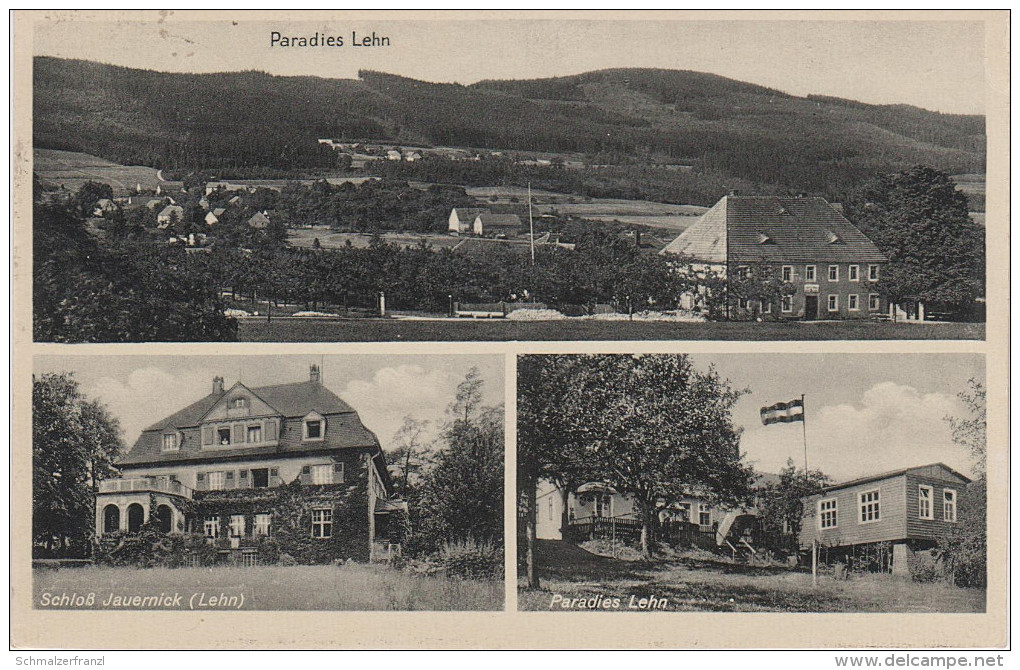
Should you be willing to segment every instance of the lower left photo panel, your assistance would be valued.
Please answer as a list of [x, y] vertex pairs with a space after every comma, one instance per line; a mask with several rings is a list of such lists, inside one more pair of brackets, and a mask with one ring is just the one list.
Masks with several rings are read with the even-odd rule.
[[499, 355], [317, 355], [177, 356], [42, 355], [34, 358], [32, 544], [34, 605], [35, 609], [256, 610], [502, 610], [504, 605], [504, 357]]

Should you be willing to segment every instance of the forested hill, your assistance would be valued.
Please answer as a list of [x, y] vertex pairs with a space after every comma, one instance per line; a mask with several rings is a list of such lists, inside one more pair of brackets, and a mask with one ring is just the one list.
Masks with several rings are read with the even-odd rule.
[[272, 76], [254, 71], [200, 75], [152, 72], [81, 61], [40, 57], [35, 59], [34, 138], [37, 147], [82, 151], [122, 163], [178, 168], [276, 167], [286, 169], [327, 166], [333, 158], [315, 143], [322, 137], [584, 155], [592, 163], [679, 163], [716, 180], [732, 178], [766, 187], [810, 191], [842, 191], [877, 173], [925, 163], [949, 173], [984, 172], [984, 117], [934, 113], [905, 105], [879, 106], [821, 96], [799, 97], [709, 74], [673, 70], [617, 69], [542, 80], [485, 81], [469, 86], [430, 83], [374, 72], [361, 72], [359, 80]]

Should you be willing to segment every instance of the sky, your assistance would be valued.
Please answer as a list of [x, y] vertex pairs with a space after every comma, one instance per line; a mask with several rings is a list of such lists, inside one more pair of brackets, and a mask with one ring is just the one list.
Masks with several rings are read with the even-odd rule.
[[[165, 21], [133, 22], [47, 20], [36, 25], [34, 54], [91, 60], [137, 68], [184, 72], [260, 70], [275, 74], [351, 78], [361, 69], [372, 69], [434, 82], [472, 83], [484, 79], [517, 79], [559, 76], [613, 67], [647, 67], [701, 71], [768, 86], [795, 95], [824, 94], [879, 104], [909, 104], [947, 113], [984, 113], [984, 24], [974, 21], [874, 21], [628, 20], [626, 16], [612, 20], [451, 20], [453, 13], [438, 13], [439, 20], [420, 21], [338, 20], [254, 22], [247, 11], [232, 21], [185, 20], [171, 13]], [[284, 36], [344, 36], [343, 48], [283, 48], [270, 45], [274, 30]], [[390, 39], [390, 47], [352, 48], [350, 34], [374, 34]]]
[[209, 394], [214, 376], [223, 376], [227, 389], [240, 379], [248, 387], [307, 381], [311, 364], [320, 364], [323, 384], [356, 409], [366, 427], [375, 432], [383, 447], [388, 447], [406, 415], [432, 422], [430, 435], [434, 436], [449, 404], [453, 402], [456, 388], [473, 366], [478, 368], [484, 381], [483, 404], [493, 406], [504, 403], [505, 360], [501, 355], [369, 355], [353, 354], [344, 356], [292, 355], [212, 356], [36, 356], [34, 370], [36, 374], [73, 371], [86, 397], [101, 400], [120, 421], [128, 448], [134, 443], [144, 428]]
[[[758, 472], [778, 472], [790, 457], [802, 469], [804, 456], [803, 430], [806, 426], [809, 469], [819, 469], [837, 481], [940, 461], [965, 474], [971, 474], [970, 452], [953, 443], [946, 416], [970, 418], [958, 396], [972, 378], [984, 383], [984, 356], [975, 354], [762, 354], [691, 355], [700, 370], [711, 365], [736, 388], [746, 388], [751, 391], [737, 402], [734, 412], [735, 424], [744, 428], [740, 448]], [[805, 395], [805, 426], [799, 423], [762, 425], [759, 414], [761, 407], [800, 398]]]

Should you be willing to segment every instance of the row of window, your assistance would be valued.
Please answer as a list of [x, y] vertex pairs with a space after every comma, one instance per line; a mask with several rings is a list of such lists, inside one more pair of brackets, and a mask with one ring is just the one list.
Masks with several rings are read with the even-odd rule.
[[[592, 494], [583, 494], [579, 496], [578, 500], [581, 505], [593, 505], [591, 516], [599, 518], [609, 518], [613, 517], [612, 502], [612, 495], [607, 493], [596, 493]], [[691, 503], [679, 503], [677, 507], [666, 510], [677, 520], [687, 522], [691, 520]], [[711, 516], [710, 507], [704, 503], [698, 503], [698, 521], [700, 526], [711, 526]], [[554, 514], [554, 504], [552, 496], [547, 499], [548, 520], [552, 521]], [[569, 519], [573, 521], [576, 517], [575, 509], [571, 508], [568, 512]]]
[[[241, 445], [239, 444], [257, 445], [267, 442], [272, 443], [278, 441], [278, 422], [274, 420], [267, 420], [256, 423], [249, 421], [203, 426], [201, 432], [201, 442], [203, 447]], [[321, 441], [324, 435], [324, 420], [320, 417], [306, 419], [303, 423], [302, 441]], [[178, 432], [162, 434], [162, 452], [178, 451], [181, 447]]]
[[[851, 293], [848, 297], [847, 307], [849, 311], [860, 311], [860, 295]], [[830, 312], [839, 312], [839, 294], [829, 294], [827, 297], [827, 307]], [[880, 294], [868, 294], [868, 311], [878, 311], [880, 308]], [[782, 312], [787, 313], [793, 313], [793, 296], [787, 295], [782, 297], [781, 308]], [[771, 313], [771, 304], [766, 304], [764, 309], [765, 313]]]
[[[880, 498], [880, 490], [862, 491], [858, 496], [859, 524], [876, 522], [881, 520]], [[820, 500], [818, 504], [819, 527], [824, 530], [838, 527], [838, 501], [834, 498]], [[934, 491], [933, 487], [920, 484], [918, 498], [919, 502], [918, 513], [920, 519], [934, 520], [933, 499]], [[947, 522], [956, 522], [957, 518], [956, 490], [951, 489], [943, 489], [942, 519]]]
[[[333, 533], [333, 510], [329, 508], [316, 508], [311, 511], [311, 537], [322, 539], [330, 538]], [[268, 537], [272, 536], [272, 515], [268, 513], [258, 513], [253, 516], [252, 537], [264, 536]], [[209, 515], [204, 518], [203, 533], [206, 538], [213, 539], [220, 537], [221, 525], [221, 519], [219, 515]], [[240, 538], [245, 536], [245, 515], [229, 515], [228, 526], [229, 537]]]
[[[813, 265], [805, 265], [804, 282], [813, 282], [817, 281], [817, 266]], [[848, 280], [852, 282], [860, 281], [860, 265], [848, 265]], [[828, 265], [828, 280], [831, 282], [838, 282], [840, 277], [840, 265]], [[790, 265], [784, 265], [781, 270], [782, 274], [782, 281], [787, 282], [792, 282], [794, 278], [794, 266]], [[878, 281], [879, 277], [879, 265], [875, 264], [870, 264], [867, 269], [868, 281]]]
[[[271, 479], [280, 477], [278, 468], [259, 468], [248, 470], [241, 470], [236, 472], [232, 470], [202, 472], [196, 473], [197, 488], [204, 490], [220, 490], [238, 488], [265, 488], [271, 486]], [[344, 463], [332, 463], [309, 465], [303, 466], [301, 473], [302, 482], [318, 485], [340, 483], [344, 482]]]

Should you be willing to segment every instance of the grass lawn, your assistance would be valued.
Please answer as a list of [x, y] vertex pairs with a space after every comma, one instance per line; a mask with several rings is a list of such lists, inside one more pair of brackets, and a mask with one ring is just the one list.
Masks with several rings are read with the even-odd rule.
[[942, 584], [920, 584], [889, 575], [870, 575], [846, 581], [836, 581], [830, 576], [820, 576], [818, 587], [812, 586], [810, 573], [779, 567], [756, 567], [711, 559], [682, 559], [649, 564], [595, 555], [563, 542], [540, 541], [538, 555], [542, 589], [526, 589], [522, 580], [518, 596], [519, 609], [539, 611], [586, 611], [550, 606], [556, 593], [565, 598], [589, 598], [600, 595], [620, 599], [620, 608], [607, 611], [638, 611], [627, 608], [632, 595], [637, 600], [651, 596], [668, 601], [666, 609], [676, 611], [758, 612], [763, 611], [803, 612], [985, 612], [985, 593], [983, 589], [965, 589]]
[[412, 321], [376, 318], [372, 319], [274, 319], [270, 324], [262, 319], [241, 319], [237, 335], [243, 341], [280, 342], [444, 341], [653, 340], [727, 340], [750, 341], [788, 340], [983, 340], [985, 335], [985, 324], [951, 323], [884, 323], [864, 321], [763, 323], [745, 322], [723, 322], [691, 323], [566, 320], [551, 321], [457, 320]]
[[246, 594], [244, 609], [279, 610], [502, 610], [504, 599], [504, 582], [418, 576], [380, 565], [351, 564], [340, 566], [278, 566], [153, 569], [95, 567], [34, 570], [34, 604], [38, 608], [43, 594], [78, 593], [94, 592], [100, 604], [111, 592], [120, 595], [157, 595], [161, 592], [179, 592], [185, 595], [185, 603], [191, 593], [200, 592], [215, 595], [221, 592]]

